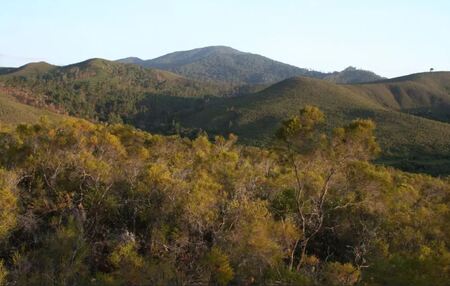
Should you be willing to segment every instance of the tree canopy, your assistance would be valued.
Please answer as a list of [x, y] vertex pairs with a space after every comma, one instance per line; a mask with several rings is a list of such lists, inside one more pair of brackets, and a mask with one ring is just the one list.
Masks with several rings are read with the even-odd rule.
[[320, 125], [325, 115], [315, 107], [305, 107], [298, 115], [284, 122], [277, 133], [273, 148], [267, 149], [237, 145], [235, 136], [210, 140], [205, 134], [193, 139], [150, 134], [122, 124], [95, 124], [82, 120], [70, 119], [58, 124], [52, 124], [43, 119], [39, 123], [14, 127], [0, 126], [0, 284], [12, 285], [334, 285], [448, 285], [450, 256], [448, 249], [449, 231], [448, 227], [450, 183], [448, 179], [440, 179], [418, 174], [411, 174], [371, 164], [379, 149], [373, 134], [375, 125], [369, 120], [357, 120], [328, 134], [321, 132]]

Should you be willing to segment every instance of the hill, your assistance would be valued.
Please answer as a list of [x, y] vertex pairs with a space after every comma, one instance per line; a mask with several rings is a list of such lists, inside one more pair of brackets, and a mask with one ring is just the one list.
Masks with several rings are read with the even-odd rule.
[[55, 113], [48, 110], [27, 105], [19, 102], [14, 98], [10, 96], [6, 95], [0, 91], [0, 124], [8, 124], [15, 125], [23, 123], [35, 123], [39, 121], [43, 116], [47, 117], [50, 121], [55, 122], [61, 121], [65, 117]]
[[192, 97], [229, 93], [227, 87], [215, 84], [206, 84], [184, 78], [171, 72], [143, 68], [135, 65], [123, 64], [100, 59], [92, 59], [79, 63], [61, 67], [50, 65], [46, 63], [33, 63], [13, 70], [0, 76], [0, 88], [11, 95], [28, 104], [41, 107], [49, 107], [71, 115], [105, 121], [121, 121], [140, 110], [148, 110], [148, 106], [141, 103], [147, 96], [156, 95], [174, 95], [182, 97]]
[[385, 107], [396, 110], [432, 119], [446, 122], [450, 122], [450, 72], [437, 72], [433, 73], [420, 73], [393, 79], [381, 81], [381, 82], [350, 86], [354, 90], [364, 93]]
[[[212, 134], [218, 134], [235, 133], [245, 142], [252, 144], [269, 144], [275, 131], [279, 126], [280, 122], [287, 117], [297, 114], [299, 109], [307, 105], [314, 105], [325, 111], [328, 118], [325, 129], [330, 131], [335, 127], [356, 118], [371, 118], [377, 123], [377, 135], [383, 150], [383, 160], [390, 163], [410, 170], [431, 172], [436, 174], [445, 169], [445, 173], [450, 174], [450, 124], [427, 119], [419, 116], [403, 112], [404, 108], [394, 105], [386, 105], [391, 96], [382, 92], [386, 84], [394, 86], [399, 90], [407, 90], [410, 85], [418, 84], [422, 87], [422, 91], [431, 96], [434, 85], [419, 84], [423, 82], [436, 82], [427, 78], [435, 75], [417, 75], [417, 81], [413, 84], [408, 80], [390, 81], [386, 83], [366, 85], [338, 85], [324, 81], [306, 78], [294, 78], [283, 81], [257, 93], [234, 98], [214, 100], [201, 111], [177, 118], [183, 126], [190, 128], [201, 128]], [[422, 108], [432, 108], [437, 101], [430, 100], [426, 101], [422, 96], [412, 97], [410, 103]], [[430, 166], [430, 162], [438, 163], [435, 169]], [[436, 81], [441, 80], [441, 74], [436, 74]], [[413, 92], [409, 90], [410, 94], [418, 94]]]
[[3, 74], [9, 73], [10, 72], [14, 70], [15, 70], [15, 68], [5, 67], [0, 67], [0, 75]]
[[373, 72], [365, 70], [358, 69], [351, 66], [340, 72], [334, 72], [325, 76], [323, 79], [333, 82], [346, 84], [349, 83], [355, 83], [374, 82], [384, 79]]
[[252, 84], [265, 84], [274, 83], [295, 76], [303, 76], [326, 79], [337, 83], [364, 82], [383, 79], [373, 73], [356, 69], [328, 74], [307, 69], [297, 67], [276, 61], [260, 55], [250, 53], [242, 52], [232, 48], [224, 46], [211, 46], [209, 47], [201, 48], [185, 51], [174, 52], [151, 60], [143, 60], [136, 58], [128, 58], [119, 60], [119, 62], [136, 64], [144, 67], [148, 67], [171, 71], [189, 78], [205, 81], [215, 81], [231, 83], [235, 85]]

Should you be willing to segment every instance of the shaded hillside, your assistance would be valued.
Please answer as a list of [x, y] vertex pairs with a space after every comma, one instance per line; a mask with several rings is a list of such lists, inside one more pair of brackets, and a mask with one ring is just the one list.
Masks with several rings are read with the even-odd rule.
[[14, 70], [15, 70], [15, 68], [5, 67], [0, 67], [0, 75], [3, 74], [11, 72]]
[[136, 64], [141, 66], [161, 69], [170, 71], [193, 79], [205, 81], [217, 81], [230, 83], [234, 85], [251, 84], [266, 84], [278, 82], [291, 77], [298, 76], [304, 76], [316, 78], [326, 79], [333, 82], [342, 83], [352, 83], [372, 81], [382, 79], [381, 77], [371, 72], [353, 69], [347, 69], [342, 72], [337, 72], [329, 74], [293, 66], [270, 59], [260, 55], [242, 52], [232, 48], [223, 46], [211, 46], [209, 47], [201, 48], [185, 51], [174, 52], [151, 60], [142, 60], [138, 58], [132, 57], [119, 60], [119, 62]]
[[119, 121], [147, 107], [137, 104], [148, 95], [174, 95], [183, 97], [212, 95], [228, 93], [227, 87], [213, 84], [206, 84], [190, 80], [169, 72], [143, 68], [133, 65], [122, 64], [99, 59], [92, 59], [83, 62], [67, 66], [59, 67], [43, 63], [37, 63], [26, 65], [0, 76], [0, 87], [8, 93], [16, 97], [22, 102], [37, 106], [48, 106], [71, 115], [102, 120]]

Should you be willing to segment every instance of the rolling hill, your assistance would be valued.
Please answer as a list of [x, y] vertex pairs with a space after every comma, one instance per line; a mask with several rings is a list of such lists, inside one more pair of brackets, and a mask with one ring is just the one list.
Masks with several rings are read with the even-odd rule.
[[383, 106], [388, 108], [423, 117], [446, 122], [450, 122], [450, 72], [435, 72], [433, 73], [420, 73], [374, 83], [349, 86], [352, 89], [363, 93], [376, 101]]
[[55, 122], [62, 120], [65, 116], [58, 114], [42, 108], [38, 108], [18, 102], [16, 99], [1, 92], [0, 93], [0, 124], [9, 124], [14, 125], [22, 123], [34, 123], [38, 122], [41, 117], [47, 117], [50, 121]]
[[105, 121], [116, 120], [120, 121], [139, 111], [149, 108], [140, 103], [148, 96], [155, 95], [190, 97], [223, 94], [227, 94], [231, 91], [227, 87], [217, 84], [203, 83], [187, 79], [170, 72], [143, 68], [138, 66], [118, 63], [100, 59], [91, 59], [80, 63], [61, 67], [50, 65], [46, 63], [34, 63], [12, 70], [0, 76], [0, 88], [5, 93], [15, 97], [20, 101], [38, 107], [48, 107], [70, 115]]
[[185, 51], [174, 52], [151, 60], [143, 60], [139, 58], [133, 57], [118, 60], [119, 62], [139, 65], [144, 67], [155, 68], [170, 71], [184, 76], [188, 78], [204, 81], [217, 81], [230, 83], [234, 85], [255, 84], [268, 84], [277, 82], [295, 76], [304, 76], [323, 79], [339, 83], [352, 83], [372, 81], [381, 79], [383, 78], [371, 72], [349, 68], [341, 72], [336, 72], [329, 74], [297, 67], [276, 61], [260, 55], [250, 53], [242, 52], [232, 48], [224, 46], [211, 46], [209, 47], [201, 48]]
[[384, 79], [376, 74], [370, 71], [362, 70], [351, 66], [340, 72], [334, 72], [325, 76], [323, 79], [336, 83], [341, 83], [346, 84], [355, 83], [374, 82]]
[[[450, 77], [450, 73], [421, 74], [377, 84], [351, 85], [338, 85], [321, 80], [300, 77], [289, 79], [274, 85], [260, 92], [234, 98], [214, 100], [201, 111], [178, 117], [181, 125], [191, 128], [201, 128], [211, 134], [220, 134], [235, 133], [245, 142], [252, 144], [269, 144], [275, 131], [283, 119], [297, 113], [300, 108], [306, 105], [316, 105], [324, 111], [328, 119], [325, 128], [329, 131], [334, 127], [346, 123], [355, 118], [372, 118], [377, 124], [377, 137], [383, 149], [383, 161], [412, 170], [416, 170], [438, 173], [443, 170], [450, 175], [450, 124], [429, 119], [407, 112], [411, 106], [425, 110], [436, 109], [449, 99], [449, 94], [438, 94], [436, 89], [443, 91], [449, 82], [445, 78]], [[405, 91], [410, 100], [397, 102], [394, 95], [385, 92], [386, 88]], [[440, 166], [435, 169], [428, 164], [432, 161]], [[422, 87], [414, 92], [409, 88], [416, 86]], [[445, 121], [447, 114], [440, 120]]]

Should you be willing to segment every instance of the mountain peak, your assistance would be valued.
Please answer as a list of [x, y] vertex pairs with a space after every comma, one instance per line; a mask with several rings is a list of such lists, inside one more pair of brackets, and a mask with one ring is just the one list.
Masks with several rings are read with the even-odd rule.
[[128, 57], [126, 58], [125, 58], [117, 60], [117, 62], [123, 63], [126, 64], [135, 64], [139, 65], [145, 62], [145, 61], [138, 57]]
[[343, 72], [350, 71], [356, 71], [357, 69], [357, 68], [353, 66], [350, 66], [348, 67], [343, 70]]
[[57, 66], [55, 66], [43, 61], [39, 61], [41, 62], [35, 62], [24, 65], [16, 69], [11, 70], [11, 72], [17, 75], [19, 74], [23, 75], [44, 73], [56, 67]]
[[[260, 55], [240, 51], [228, 46], [221, 45], [217, 45], [170, 53], [157, 58], [140, 62], [133, 62], [144, 67], [155, 68], [170, 71], [188, 78], [202, 81], [213, 82], [224, 82], [237, 85], [246, 84], [263, 84], [274, 83], [295, 76], [315, 76], [320, 78], [323, 74], [318, 72], [311, 71], [283, 63], [275, 61]], [[124, 59], [119, 62], [131, 62]]]
[[185, 51], [186, 52], [200, 52], [213, 53], [232, 54], [237, 54], [244, 53], [240, 51], [231, 47], [222, 45], [217, 45], [215, 46], [210, 46], [199, 48], [194, 49]]

